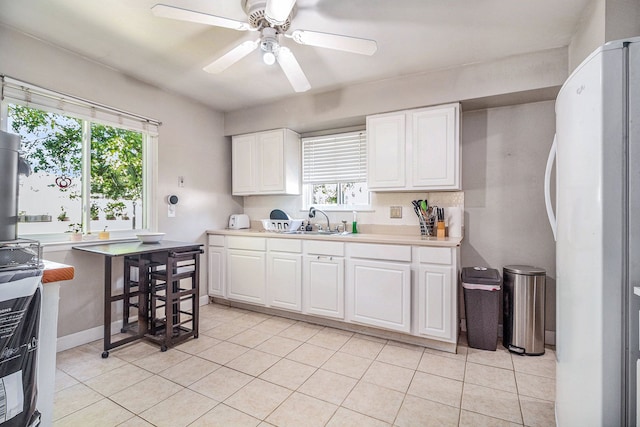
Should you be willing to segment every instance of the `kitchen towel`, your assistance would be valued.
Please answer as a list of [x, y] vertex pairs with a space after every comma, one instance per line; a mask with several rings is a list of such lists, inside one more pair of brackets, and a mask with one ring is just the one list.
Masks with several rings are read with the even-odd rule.
[[450, 207], [446, 209], [446, 216], [448, 224], [448, 233], [449, 237], [462, 237], [462, 219], [463, 211], [461, 207]]

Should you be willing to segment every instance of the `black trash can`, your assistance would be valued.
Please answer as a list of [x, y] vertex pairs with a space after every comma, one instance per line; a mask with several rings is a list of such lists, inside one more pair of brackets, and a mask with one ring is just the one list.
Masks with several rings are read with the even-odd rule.
[[468, 345], [473, 348], [495, 351], [497, 346], [501, 280], [498, 270], [484, 267], [464, 267], [462, 271], [461, 279], [463, 288], [465, 305]]

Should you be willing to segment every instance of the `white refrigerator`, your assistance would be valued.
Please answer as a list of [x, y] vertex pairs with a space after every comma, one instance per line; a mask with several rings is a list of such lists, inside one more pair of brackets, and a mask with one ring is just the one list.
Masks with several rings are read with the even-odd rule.
[[[595, 51], [573, 72], [561, 89], [556, 102], [556, 136], [547, 164], [545, 197], [551, 225], [556, 237], [556, 303], [557, 319], [556, 342], [556, 419], [558, 426], [609, 426], [640, 425], [637, 419], [639, 346], [640, 282], [640, 38], [608, 43]], [[556, 193], [555, 218], [551, 208], [550, 179], [555, 156]]]

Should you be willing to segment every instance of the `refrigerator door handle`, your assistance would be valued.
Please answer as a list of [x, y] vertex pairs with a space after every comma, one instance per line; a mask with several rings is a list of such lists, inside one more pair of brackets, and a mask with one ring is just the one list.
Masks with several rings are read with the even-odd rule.
[[557, 137], [555, 134], [553, 141], [548, 157], [545, 171], [544, 188], [545, 204], [549, 222], [553, 233], [554, 241], [558, 240], [556, 236], [557, 230], [557, 221], [551, 201], [551, 173], [557, 154]]

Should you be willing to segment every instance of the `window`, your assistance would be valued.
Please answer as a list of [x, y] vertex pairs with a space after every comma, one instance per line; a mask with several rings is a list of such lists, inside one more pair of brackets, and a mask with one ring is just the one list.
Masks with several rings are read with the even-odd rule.
[[369, 207], [370, 201], [366, 180], [366, 135], [364, 131], [302, 138], [303, 174], [303, 209], [313, 206], [330, 210], [350, 210]]
[[2, 126], [9, 132], [20, 135], [22, 155], [31, 166], [32, 172], [28, 177], [22, 176], [20, 180], [18, 233], [22, 236], [36, 236], [42, 240], [55, 240], [56, 235], [79, 227], [85, 232], [107, 230], [131, 234], [133, 230], [150, 228], [151, 212], [149, 204], [152, 144], [156, 137], [158, 124], [129, 114], [49, 91], [3, 77]]

